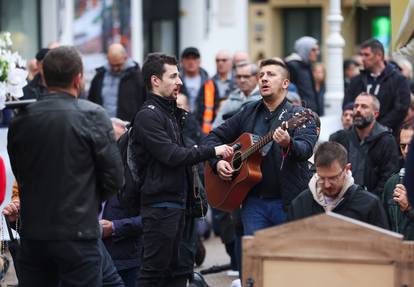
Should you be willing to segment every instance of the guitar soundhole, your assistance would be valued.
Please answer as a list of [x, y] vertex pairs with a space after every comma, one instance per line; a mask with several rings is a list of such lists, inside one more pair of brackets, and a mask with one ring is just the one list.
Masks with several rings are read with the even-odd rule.
[[239, 171], [241, 168], [243, 163], [242, 158], [242, 153], [239, 151], [234, 153], [232, 161], [232, 166], [234, 170], [235, 171]]

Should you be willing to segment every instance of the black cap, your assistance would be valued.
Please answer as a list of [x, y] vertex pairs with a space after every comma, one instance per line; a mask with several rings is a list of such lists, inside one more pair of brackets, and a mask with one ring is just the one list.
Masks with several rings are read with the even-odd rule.
[[200, 53], [198, 49], [194, 47], [188, 47], [184, 49], [181, 55], [181, 58], [185, 58], [191, 56], [198, 58], [200, 58]]
[[37, 53], [35, 57], [37, 61], [42, 61], [50, 49], [46, 48], [41, 48], [43, 49], [40, 49]]

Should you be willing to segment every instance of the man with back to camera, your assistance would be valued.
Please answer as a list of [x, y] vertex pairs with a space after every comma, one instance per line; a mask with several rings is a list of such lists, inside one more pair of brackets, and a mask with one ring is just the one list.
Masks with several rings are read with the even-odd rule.
[[298, 195], [292, 202], [288, 216], [289, 220], [295, 220], [330, 211], [377, 226], [384, 228], [388, 228], [388, 224], [385, 212], [378, 197], [365, 190], [360, 186], [356, 185], [352, 176], [351, 165], [348, 161], [347, 151], [343, 146], [335, 142], [326, 142], [319, 145], [315, 153], [315, 160], [316, 172], [310, 181], [307, 189]]
[[178, 250], [183, 236], [184, 218], [185, 213], [190, 207], [189, 199], [192, 195], [192, 177], [191, 166], [195, 164], [217, 156], [226, 157], [232, 155], [233, 149], [226, 145], [211, 147], [201, 146], [185, 147], [182, 134], [182, 125], [184, 121], [185, 111], [176, 107], [176, 100], [182, 84], [177, 67], [177, 62], [175, 58], [164, 54], [155, 53], [148, 56], [143, 66], [143, 74], [145, 83], [150, 92], [148, 99], [135, 117], [134, 126], [133, 144], [137, 152], [138, 173], [141, 181], [141, 212], [143, 227], [143, 244], [144, 250], [140, 275], [140, 287], [166, 286], [171, 287], [187, 285], [187, 275], [173, 276], [173, 272], [176, 268], [179, 258]]
[[64, 286], [102, 286], [101, 266], [101, 256], [97, 241], [100, 236], [98, 216], [101, 201], [110, 197], [122, 186], [123, 176], [121, 158], [114, 137], [111, 122], [102, 108], [90, 102], [77, 98], [83, 87], [83, 71], [81, 57], [74, 47], [62, 46], [48, 52], [43, 62], [43, 70], [48, 92], [35, 103], [28, 106], [12, 120], [8, 135], [8, 150], [13, 171], [19, 185], [21, 202], [20, 211], [20, 228], [21, 244], [19, 265], [20, 269], [19, 286], [56, 286], [59, 282]]

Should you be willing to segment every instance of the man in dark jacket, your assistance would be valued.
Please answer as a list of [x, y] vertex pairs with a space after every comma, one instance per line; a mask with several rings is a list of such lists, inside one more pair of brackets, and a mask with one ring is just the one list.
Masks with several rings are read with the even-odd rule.
[[[295, 113], [303, 111], [303, 107], [296, 107], [288, 103], [286, 97], [289, 80], [289, 73], [286, 66], [283, 62], [273, 59], [268, 59], [261, 62], [258, 75], [260, 92], [263, 99], [245, 106], [242, 110], [213, 131], [205, 138], [205, 142], [212, 145], [235, 142], [242, 133], [247, 132], [260, 136], [272, 132], [273, 140], [262, 149], [261, 153], [264, 157], [261, 164], [262, 181], [252, 188], [242, 205], [241, 215], [245, 234], [252, 235], [255, 231], [286, 222], [286, 211], [292, 199], [305, 188], [311, 175], [306, 161], [312, 156], [314, 146], [317, 138], [315, 122], [313, 120], [303, 128], [291, 128], [286, 131], [279, 127], [281, 123], [293, 117]], [[209, 163], [223, 180], [231, 180], [234, 171], [232, 165], [224, 160], [213, 160]]]
[[[414, 240], [414, 212], [408, 200], [407, 190], [403, 182], [405, 175], [405, 169], [401, 169], [400, 172], [395, 174], [387, 180], [384, 187], [383, 202], [389, 220], [390, 228], [393, 231], [403, 234], [405, 240]], [[409, 147], [411, 144], [412, 138], [414, 134], [414, 123], [412, 122], [408, 124], [404, 124], [401, 130], [399, 138], [400, 138], [400, 151], [404, 160], [407, 158]]]
[[183, 141], [182, 129], [185, 113], [176, 106], [176, 99], [182, 85], [177, 67], [176, 58], [156, 53], [148, 56], [143, 66], [143, 73], [145, 84], [151, 92], [143, 107], [137, 114], [134, 121], [134, 133], [132, 142], [136, 149], [138, 173], [141, 181], [141, 212], [143, 227], [143, 243], [144, 251], [140, 276], [140, 287], [157, 286], [186, 286], [187, 276], [173, 276], [172, 272], [178, 264], [179, 248], [183, 233], [185, 211], [189, 203], [187, 197], [192, 194], [191, 171], [191, 165], [218, 156], [226, 157], [232, 154], [233, 149], [225, 144], [217, 147], [194, 146], [190, 148], [186, 147]]
[[398, 171], [398, 148], [395, 140], [390, 130], [376, 121], [380, 110], [380, 105], [379, 101], [375, 96], [365, 93], [361, 93], [355, 100], [353, 112], [353, 128], [346, 130], [341, 130], [331, 135], [329, 140], [340, 143], [347, 149], [348, 153], [349, 161], [352, 165], [352, 171], [356, 184], [362, 185], [381, 198], [385, 182], [393, 174]]
[[352, 79], [348, 90], [344, 98], [343, 105], [355, 101], [355, 98], [362, 92], [366, 92], [377, 97], [381, 105], [381, 107], [377, 121], [385, 126], [390, 128], [395, 135], [398, 134], [399, 129], [407, 113], [410, 103], [410, 91], [409, 82], [404, 78], [396, 67], [384, 61], [384, 49], [382, 43], [375, 39], [371, 39], [361, 44], [361, 52], [364, 68], [360, 74]]
[[29, 83], [23, 88], [23, 92], [24, 94], [22, 98], [21, 97], [22, 100], [31, 99], [38, 99], [41, 94], [43, 94], [47, 93], [47, 89], [43, 79], [43, 72], [42, 63], [44, 58], [50, 49], [46, 48], [42, 48], [42, 49], [38, 51], [35, 57], [39, 68], [39, 71]]
[[75, 48], [63, 46], [49, 51], [43, 62], [44, 77], [49, 93], [41, 97], [39, 101], [26, 107], [12, 121], [8, 135], [8, 150], [13, 171], [19, 185], [21, 205], [20, 216], [21, 223], [20, 228], [21, 244], [19, 265], [20, 271], [19, 286], [57, 286], [58, 281], [64, 286], [102, 286], [101, 255], [97, 241], [100, 236], [98, 213], [101, 201], [110, 197], [121, 187], [123, 178], [121, 158], [114, 139], [112, 125], [102, 108], [90, 102], [77, 99], [83, 86], [82, 60]]
[[311, 37], [306, 36], [298, 39], [295, 43], [294, 47], [295, 53], [292, 54], [285, 59], [287, 65], [291, 76], [291, 82], [296, 85], [299, 94], [303, 102], [303, 106], [309, 108], [318, 113], [318, 115], [322, 116], [324, 111], [323, 100], [318, 97], [315, 87], [312, 71], [312, 64], [317, 61], [319, 53], [319, 48], [317, 40]]
[[103, 106], [107, 111], [110, 117], [116, 117], [126, 121], [131, 121], [139, 109], [142, 105], [146, 98], [146, 93], [142, 78], [141, 72], [138, 64], [128, 57], [124, 47], [120, 44], [112, 44], [108, 50], [108, 64], [97, 69], [97, 73], [93, 79], [90, 87], [88, 99], [91, 101]]
[[334, 142], [325, 142], [320, 145], [315, 153], [316, 174], [312, 178], [309, 183], [308, 188], [298, 195], [292, 202], [288, 216], [289, 220], [296, 220], [325, 212], [333, 212], [377, 226], [384, 228], [388, 228], [387, 218], [384, 210], [378, 197], [367, 191], [355, 184], [351, 171], [351, 165], [347, 159], [347, 152], [345, 148], [339, 144]]

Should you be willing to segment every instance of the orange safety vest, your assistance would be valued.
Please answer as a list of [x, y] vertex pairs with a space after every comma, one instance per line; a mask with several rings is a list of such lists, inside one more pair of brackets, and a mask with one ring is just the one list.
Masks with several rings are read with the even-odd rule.
[[211, 130], [212, 129], [212, 125], [215, 114], [214, 108], [215, 102], [215, 88], [213, 80], [208, 80], [204, 85], [204, 109], [202, 121], [202, 131], [204, 134], [208, 134]]

